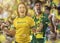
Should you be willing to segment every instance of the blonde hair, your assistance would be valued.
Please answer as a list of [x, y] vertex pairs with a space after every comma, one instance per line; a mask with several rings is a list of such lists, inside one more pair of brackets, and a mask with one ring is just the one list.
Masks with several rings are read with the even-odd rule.
[[[17, 5], [20, 6], [18, 5], [23, 4], [25, 6], [26, 10], [25, 16], [26, 14], [27, 16], [28, 10], [27, 5], [25, 3], [21, 2]], [[17, 8], [17, 14], [19, 17], [18, 6]]]

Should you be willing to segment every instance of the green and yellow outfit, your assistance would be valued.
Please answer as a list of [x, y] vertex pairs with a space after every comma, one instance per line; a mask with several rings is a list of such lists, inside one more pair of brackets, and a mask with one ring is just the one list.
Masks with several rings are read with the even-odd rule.
[[[42, 31], [38, 33], [34, 35], [33, 33], [32, 36], [33, 34], [32, 39], [31, 43], [44, 43], [43, 31]], [[43, 17], [41, 13], [38, 17], [38, 19], [36, 15], [33, 16], [34, 22], [35, 20], [35, 25], [36, 29], [39, 29], [39, 26], [38, 26], [41, 22], [42, 24], [42, 17]]]

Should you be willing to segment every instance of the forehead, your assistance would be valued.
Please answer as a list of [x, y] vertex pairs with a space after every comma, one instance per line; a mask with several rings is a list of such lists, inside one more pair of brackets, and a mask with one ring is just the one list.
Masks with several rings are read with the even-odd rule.
[[23, 4], [19, 4], [18, 8], [19, 7], [25, 7], [25, 5]]
[[36, 3], [35, 6], [38, 5], [42, 5], [40, 3]]

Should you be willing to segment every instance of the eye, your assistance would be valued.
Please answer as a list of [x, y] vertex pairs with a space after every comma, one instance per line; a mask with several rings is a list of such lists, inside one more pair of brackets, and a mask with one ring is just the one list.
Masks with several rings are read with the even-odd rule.
[[23, 7], [18, 7], [21, 9]]
[[23, 8], [25, 8], [24, 6]]

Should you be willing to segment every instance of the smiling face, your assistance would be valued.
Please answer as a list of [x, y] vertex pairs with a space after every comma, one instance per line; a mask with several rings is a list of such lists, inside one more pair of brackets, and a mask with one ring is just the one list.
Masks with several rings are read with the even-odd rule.
[[40, 3], [36, 3], [35, 6], [35, 7], [37, 10], [40, 9]]
[[19, 3], [18, 10], [19, 16], [25, 16], [27, 11], [27, 10], [25, 5], [21, 3], [20, 5]]
[[41, 4], [40, 3], [36, 3], [34, 7], [37, 13], [39, 14], [41, 11]]

